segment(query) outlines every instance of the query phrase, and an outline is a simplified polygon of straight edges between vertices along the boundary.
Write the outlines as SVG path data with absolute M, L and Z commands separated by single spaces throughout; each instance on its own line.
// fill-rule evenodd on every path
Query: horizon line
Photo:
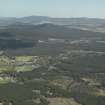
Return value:
M 105 21 L 105 18 L 97 17 L 90 17 L 86 16 L 88 17 L 80 16 L 74 16 L 68 17 L 70 16 L 66 17 L 62 17 L 50 16 L 38 15 L 28 15 L 26 16 L 0 16 L 0 18 L 19 18 L 32 17 L 40 17 L 53 18 L 59 18 L 57 19 L 62 18 L 69 19 L 74 18 L 78 18 L 91 19 L 104 19 Z

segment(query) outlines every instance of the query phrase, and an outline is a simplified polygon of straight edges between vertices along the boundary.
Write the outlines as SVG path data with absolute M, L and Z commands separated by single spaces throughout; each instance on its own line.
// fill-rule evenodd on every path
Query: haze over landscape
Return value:
M 12 1 L 8 0 L 0 0 L 0 16 L 3 17 L 20 17 L 36 15 L 41 16 L 59 17 L 82 17 L 99 18 L 105 18 L 105 16 L 104 12 L 105 8 L 104 3 L 105 5 L 105 0 L 99 0 L 101 1 L 97 0 L 10 0 Z
M 42 0 L 0 0 L 0 105 L 105 105 L 105 16 L 104 12 L 105 8 L 105 0 Z

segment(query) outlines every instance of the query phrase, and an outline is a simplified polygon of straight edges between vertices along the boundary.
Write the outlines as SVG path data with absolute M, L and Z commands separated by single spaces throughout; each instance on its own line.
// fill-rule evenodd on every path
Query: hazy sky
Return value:
M 35 15 L 47 16 L 60 17 L 94 17 L 105 18 L 105 0 L 0 0 L 0 16 L 5 17 L 5 16 L 8 17 L 15 17 Z

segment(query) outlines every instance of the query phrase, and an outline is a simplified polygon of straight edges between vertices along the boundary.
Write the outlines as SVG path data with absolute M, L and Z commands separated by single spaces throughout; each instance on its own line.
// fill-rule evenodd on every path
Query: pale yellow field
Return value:
M 34 56 L 16 56 L 15 59 L 16 57 L 16 61 L 27 62 L 27 61 L 31 61 L 33 57 Z
M 68 98 L 61 98 L 57 97 L 59 98 L 55 97 L 57 98 L 48 98 L 49 103 L 50 101 L 49 105 L 82 105 L 78 103 L 73 99 L 71 97 L 70 99 Z

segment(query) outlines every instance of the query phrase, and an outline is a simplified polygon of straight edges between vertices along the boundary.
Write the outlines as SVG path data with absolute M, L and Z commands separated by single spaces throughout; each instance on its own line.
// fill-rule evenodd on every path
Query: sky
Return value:
M 18 17 L 31 16 L 35 15 L 36 16 L 42 16 L 59 17 L 82 17 L 99 18 L 105 18 L 105 0 L 0 0 L 0 17 Z

